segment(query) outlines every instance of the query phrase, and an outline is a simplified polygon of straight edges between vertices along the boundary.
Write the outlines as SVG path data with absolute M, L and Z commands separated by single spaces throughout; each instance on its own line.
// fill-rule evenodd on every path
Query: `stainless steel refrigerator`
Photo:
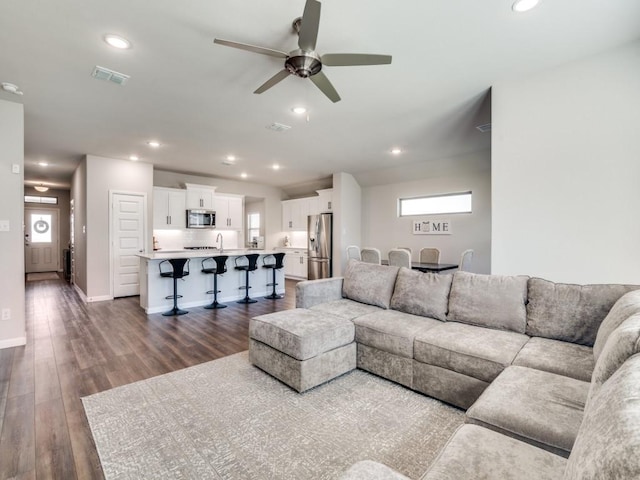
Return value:
M 325 214 L 313 215 L 308 216 L 307 226 L 308 230 L 308 279 L 312 280 L 332 277 L 332 213 L 323 213 Z

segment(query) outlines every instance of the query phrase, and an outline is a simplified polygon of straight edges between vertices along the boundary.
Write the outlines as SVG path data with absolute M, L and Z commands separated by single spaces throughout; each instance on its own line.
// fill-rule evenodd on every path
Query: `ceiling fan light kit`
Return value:
M 298 48 L 288 53 L 273 49 L 215 38 L 214 43 L 235 48 L 246 50 L 251 52 L 285 59 L 284 68 L 269 79 L 254 91 L 255 94 L 261 94 L 286 78 L 291 75 L 303 78 L 308 78 L 334 103 L 340 101 L 340 96 L 322 70 L 323 65 L 328 66 L 357 66 L 390 64 L 392 59 L 391 55 L 380 55 L 345 53 L 338 53 L 319 55 L 315 50 L 320 21 L 321 3 L 316 0 L 306 0 L 303 16 L 295 19 L 292 24 L 293 29 L 298 35 Z

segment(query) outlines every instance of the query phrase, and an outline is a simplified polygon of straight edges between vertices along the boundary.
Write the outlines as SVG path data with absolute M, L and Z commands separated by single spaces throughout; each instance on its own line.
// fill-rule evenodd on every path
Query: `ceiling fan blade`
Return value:
M 316 74 L 310 77 L 309 77 L 314 84 L 333 102 L 335 103 L 341 100 L 339 95 L 329 80 L 324 73 L 321 71 Z
M 288 54 L 280 51 L 268 48 L 247 44 L 226 40 L 215 38 L 214 43 L 222 45 L 240 49 L 249 51 L 260 54 L 272 56 L 280 58 L 287 58 Z
M 328 66 L 346 66 L 369 65 L 375 65 L 390 64 L 392 59 L 390 55 L 361 54 L 341 53 L 329 53 L 321 56 L 322 64 Z
M 315 49 L 319 27 L 321 7 L 321 3 L 316 0 L 307 0 L 303 14 L 299 34 L 298 45 L 300 49 L 308 51 L 314 51 Z
M 279 72 L 272 77 L 263 84 L 256 90 L 252 93 L 256 94 L 260 94 L 272 87 L 290 75 L 290 72 L 285 69 Z

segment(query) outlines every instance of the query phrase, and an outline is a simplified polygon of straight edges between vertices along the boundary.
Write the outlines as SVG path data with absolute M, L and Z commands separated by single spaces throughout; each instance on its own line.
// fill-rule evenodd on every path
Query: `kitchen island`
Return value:
M 245 271 L 235 271 L 235 260 L 238 259 L 238 264 L 247 264 L 246 259 L 239 259 L 246 254 L 259 254 L 257 270 L 249 273 L 250 297 L 260 301 L 274 301 L 262 299 L 272 292 L 272 287 L 266 285 L 272 283 L 273 270 L 262 267 L 264 258 L 272 254 L 267 250 L 246 249 L 220 250 L 214 249 L 210 250 L 184 250 L 162 251 L 137 254 L 140 258 L 140 304 L 147 314 L 158 313 L 170 310 L 173 304 L 172 298 L 165 298 L 174 294 L 172 279 L 160 277 L 159 264 L 165 260 L 177 258 L 189 258 L 189 275 L 178 281 L 178 294 L 183 296 L 177 300 L 180 308 L 185 309 L 205 306 L 213 302 L 213 294 L 205 294 L 213 289 L 213 275 L 201 273 L 202 260 L 214 256 L 225 255 L 229 257 L 226 262 L 227 272 L 218 276 L 218 302 L 223 303 L 233 302 L 244 298 Z M 276 270 L 276 292 L 281 295 L 285 293 L 285 282 L 283 269 Z M 266 261 L 273 262 L 273 258 Z

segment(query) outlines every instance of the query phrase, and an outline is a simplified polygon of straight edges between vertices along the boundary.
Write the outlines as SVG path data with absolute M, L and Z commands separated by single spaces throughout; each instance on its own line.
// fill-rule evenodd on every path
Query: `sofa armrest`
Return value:
M 343 277 L 334 277 L 325 279 L 302 281 L 296 285 L 296 308 L 309 308 L 316 305 L 342 299 L 342 293 Z

